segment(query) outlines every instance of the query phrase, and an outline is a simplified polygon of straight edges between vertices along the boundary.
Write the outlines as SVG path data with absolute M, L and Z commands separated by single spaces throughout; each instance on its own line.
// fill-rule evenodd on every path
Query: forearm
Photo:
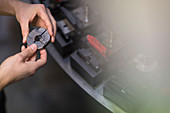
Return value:
M 9 84 L 9 79 L 8 79 L 8 76 L 6 75 L 5 74 L 4 71 L 2 70 L 0 66 L 0 91 L 4 88 Z M 6 76 L 6 77 L 5 77 Z
M 21 3 L 24 3 L 19 0 L 0 0 L 0 15 L 6 15 L 15 16 L 16 9 L 21 6 Z

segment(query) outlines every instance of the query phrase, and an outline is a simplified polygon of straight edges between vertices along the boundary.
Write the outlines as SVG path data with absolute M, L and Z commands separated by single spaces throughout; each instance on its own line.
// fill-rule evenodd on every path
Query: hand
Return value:
M 44 8 L 46 7 L 42 4 L 30 4 L 19 1 L 15 1 L 15 5 L 14 9 L 15 11 L 15 15 L 17 19 L 20 24 L 22 32 L 23 38 L 23 43 L 26 43 L 27 37 L 29 33 L 29 24 L 33 26 L 46 28 L 47 29 L 49 33 L 52 38 L 51 37 L 51 42 L 53 42 L 55 41 L 56 29 L 57 29 L 56 26 L 56 22 L 54 18 L 51 14 L 49 10 L 50 9 Z
M 34 44 L 26 48 L 23 45 L 22 48 L 22 52 L 19 53 L 15 55 L 10 57 L 3 62 L 0 66 L 0 90 L 4 88 L 6 86 L 11 83 L 16 82 L 20 80 L 28 77 L 32 75 L 41 67 L 46 63 L 47 59 L 47 53 L 45 49 L 40 50 L 40 60 L 39 58 L 36 62 L 36 56 L 37 46 Z

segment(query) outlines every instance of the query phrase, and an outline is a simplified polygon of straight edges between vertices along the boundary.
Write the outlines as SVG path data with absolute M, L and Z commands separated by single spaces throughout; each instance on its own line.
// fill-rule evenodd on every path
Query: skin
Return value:
M 54 42 L 56 33 L 56 22 L 55 20 L 48 9 L 43 6 L 45 5 L 39 4 L 30 4 L 22 2 L 18 0 L 0 0 L 0 14 L 3 15 L 15 16 L 18 21 L 20 24 L 22 32 L 23 39 L 23 43 L 26 43 L 27 37 L 29 33 L 29 25 L 33 26 L 46 28 L 51 36 L 51 42 Z M 0 90 L 1 90 L 5 87 L 10 84 L 18 81 L 31 76 L 32 75 L 41 67 L 46 64 L 47 60 L 47 53 L 45 49 L 40 50 L 40 59 L 36 60 L 36 56 L 37 46 L 34 44 L 26 48 L 23 45 L 21 48 L 21 52 L 10 57 L 5 60 L 0 66 Z

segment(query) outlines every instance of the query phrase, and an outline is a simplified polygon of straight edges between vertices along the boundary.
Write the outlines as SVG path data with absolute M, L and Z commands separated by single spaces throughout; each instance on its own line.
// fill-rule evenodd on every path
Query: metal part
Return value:
M 100 67 L 98 60 L 93 56 L 91 55 L 93 54 L 89 54 L 90 52 L 90 51 L 84 48 L 80 49 L 79 49 L 71 54 L 70 59 L 70 63 L 72 68 L 77 72 L 93 87 L 95 87 L 101 83 L 104 79 L 108 77 L 108 75 L 104 73 L 103 69 L 101 68 Z
M 124 84 L 117 80 L 118 79 L 114 80 L 114 78 L 111 78 L 104 86 L 103 90 L 105 91 L 103 93 L 104 97 L 105 97 L 116 104 L 117 105 L 122 109 L 127 112 L 129 113 L 133 113 L 132 112 L 135 107 L 135 104 L 137 101 L 136 97 L 132 94 L 131 90 L 129 91 L 128 89 L 124 89 Z
M 70 36 L 69 35 L 75 30 L 73 26 L 71 25 L 67 19 L 64 19 L 62 20 L 57 23 L 59 28 L 62 32 L 64 36 L 63 39 L 64 37 L 65 41 L 70 41 Z
M 36 44 L 38 49 L 42 49 L 43 48 L 49 43 L 51 38 L 48 32 L 45 28 L 39 28 L 38 30 L 36 29 L 32 30 L 29 34 L 27 38 L 27 45 L 29 46 L 33 44 Z
M 74 17 L 70 11 L 63 7 L 61 7 L 61 9 L 64 14 L 70 22 L 72 25 L 76 25 L 76 21 Z
M 65 41 L 63 36 L 58 32 L 56 36 L 56 40 L 54 44 L 55 46 L 63 57 L 67 56 L 68 55 L 72 52 L 74 51 L 73 46 L 73 40 L 71 39 L 68 41 L 67 42 Z
M 87 5 L 83 6 L 85 7 L 85 22 L 88 23 L 89 21 L 89 17 L 88 19 L 89 14 L 89 10 Z
M 95 57 L 90 53 L 91 52 L 86 49 L 79 49 L 77 54 L 91 67 L 94 71 L 98 72 L 100 69 L 99 63 Z

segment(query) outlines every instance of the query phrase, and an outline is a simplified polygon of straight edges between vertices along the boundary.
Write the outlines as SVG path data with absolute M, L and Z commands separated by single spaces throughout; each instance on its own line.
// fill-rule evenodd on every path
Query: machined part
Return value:
M 91 54 L 89 50 L 85 49 L 79 49 L 77 53 L 90 67 L 95 71 L 97 72 L 100 71 L 100 65 L 96 58 Z
M 43 48 L 49 43 L 51 38 L 48 32 L 45 28 L 39 28 L 38 30 L 36 29 L 32 30 L 29 34 L 27 38 L 27 45 L 29 46 L 33 44 L 36 44 L 38 49 L 42 49 Z
M 83 6 L 85 7 L 85 23 L 88 23 L 89 21 L 89 17 L 88 19 L 89 14 L 89 10 L 87 5 Z

